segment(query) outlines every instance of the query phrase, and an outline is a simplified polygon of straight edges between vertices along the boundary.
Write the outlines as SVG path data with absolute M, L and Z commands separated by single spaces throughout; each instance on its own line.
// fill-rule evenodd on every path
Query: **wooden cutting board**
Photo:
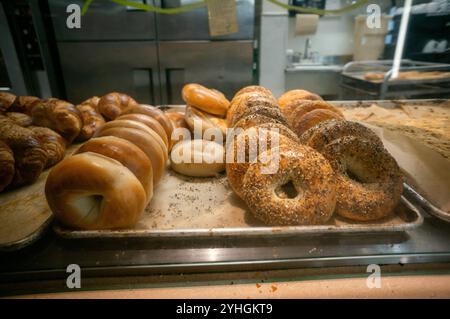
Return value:
M 35 183 L 21 187 L 17 189 L 0 193 L 0 250 L 10 250 L 19 249 L 30 244 L 39 238 L 49 226 L 52 218 L 52 214 L 46 202 L 44 189 L 46 180 L 51 168 L 43 172 Z M 66 152 L 66 157 L 71 154 L 80 146 L 79 145 L 72 145 Z

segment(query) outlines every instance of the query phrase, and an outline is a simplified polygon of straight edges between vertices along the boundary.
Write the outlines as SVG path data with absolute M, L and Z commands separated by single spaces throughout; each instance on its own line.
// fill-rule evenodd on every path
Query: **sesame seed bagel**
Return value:
M 300 137 L 304 132 L 318 124 L 318 123 L 325 122 L 332 120 L 340 121 L 344 121 L 344 118 L 340 115 L 327 109 L 316 109 L 307 113 L 303 116 L 297 120 L 292 123 L 292 130 Z
M 268 89 L 264 87 L 260 86 L 248 86 L 239 90 L 235 95 L 235 97 L 236 97 L 245 93 L 258 93 L 258 94 L 273 98 L 274 97 L 272 92 Z
M 288 137 L 284 135 L 276 128 L 258 126 L 254 126 L 236 135 L 231 139 L 227 139 L 226 154 L 227 154 L 226 163 L 226 171 L 229 183 L 232 188 L 238 196 L 242 198 L 242 186 L 244 176 L 251 162 L 255 161 L 259 154 L 271 148 L 281 145 L 292 145 L 296 143 Z
M 344 136 L 323 147 L 322 153 L 329 161 L 336 173 L 337 197 L 336 213 L 343 217 L 358 221 L 374 221 L 389 216 L 397 205 L 402 192 L 402 177 L 401 172 L 394 158 L 379 143 L 353 136 Z
M 264 115 L 256 113 L 253 113 L 243 118 L 237 122 L 234 126 L 234 128 L 240 128 L 244 129 L 244 130 L 261 124 L 270 123 L 275 123 L 283 125 L 286 125 L 286 123 L 277 119 Z
M 243 197 L 254 216 L 268 225 L 275 226 L 324 224 L 332 217 L 336 202 L 336 188 L 333 171 L 329 163 L 321 154 L 306 146 L 299 145 L 295 146 L 289 145 L 273 149 L 259 156 L 273 156 L 273 161 L 278 161 L 278 170 L 273 174 L 263 174 L 264 164 L 259 161 L 250 165 L 245 175 L 243 183 Z M 288 186 L 292 188 L 287 190 Z
M 285 124 L 283 125 L 288 125 L 288 124 L 286 119 L 278 107 L 253 106 L 255 107 L 248 108 L 238 114 L 236 113 L 234 118 L 231 124 L 234 125 L 241 119 L 253 114 L 257 113 L 257 114 L 266 116 L 270 118 L 276 119 L 279 122 Z
M 371 130 L 365 126 L 357 122 L 349 121 L 329 121 L 327 122 L 322 122 L 303 133 L 299 138 L 301 143 L 311 147 L 321 152 L 325 146 L 337 139 L 347 136 L 353 136 L 365 139 L 382 147 L 383 144 L 380 138 Z
M 232 100 L 229 110 L 226 117 L 228 126 L 231 126 L 235 123 L 241 118 L 243 113 L 248 109 L 260 107 L 273 108 L 279 108 L 274 98 L 264 96 L 254 92 L 252 93 L 247 93 L 243 94 Z

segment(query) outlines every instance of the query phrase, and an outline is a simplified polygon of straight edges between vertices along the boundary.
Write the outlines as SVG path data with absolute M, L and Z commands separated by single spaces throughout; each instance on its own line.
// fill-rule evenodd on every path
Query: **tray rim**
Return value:
M 262 227 L 239 227 L 217 228 L 193 228 L 177 229 L 155 230 L 144 229 L 140 230 L 126 229 L 128 230 L 71 230 L 57 223 L 53 223 L 53 231 L 62 238 L 67 239 L 88 239 L 101 238 L 105 239 L 122 238 L 188 238 L 192 237 L 205 238 L 235 237 L 237 236 L 244 237 L 267 236 L 275 237 L 284 236 L 294 236 L 322 234 L 386 233 L 395 232 L 404 232 L 418 227 L 423 224 L 424 218 L 419 209 L 404 196 L 402 195 L 401 200 L 414 215 L 417 218 L 413 221 L 395 225 L 365 224 L 351 224 L 344 226 L 322 225 Z

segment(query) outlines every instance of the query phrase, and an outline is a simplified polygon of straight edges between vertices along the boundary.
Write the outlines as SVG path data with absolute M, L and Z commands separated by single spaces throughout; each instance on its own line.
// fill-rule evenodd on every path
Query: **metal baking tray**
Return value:
M 152 201 L 145 211 L 143 216 L 135 229 L 90 231 L 68 229 L 55 222 L 53 229 L 58 235 L 65 238 L 113 238 L 132 237 L 140 238 L 171 237 L 175 238 L 184 237 L 224 237 L 237 236 L 241 237 L 260 236 L 281 236 L 309 234 L 338 233 L 364 233 L 405 231 L 417 227 L 422 224 L 423 218 L 418 209 L 403 196 L 393 215 L 388 218 L 375 222 L 366 223 L 356 222 L 335 217 L 326 225 L 309 226 L 267 227 L 255 219 L 248 210 L 244 202 L 236 196 L 229 186 L 226 176 L 222 175 L 212 178 L 193 178 L 180 175 L 169 169 L 155 190 Z

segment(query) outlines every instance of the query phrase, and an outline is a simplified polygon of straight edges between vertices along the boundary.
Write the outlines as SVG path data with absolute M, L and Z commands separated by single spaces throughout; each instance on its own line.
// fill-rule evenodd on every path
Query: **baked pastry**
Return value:
M 132 143 L 141 149 L 148 157 L 152 163 L 153 177 L 153 182 L 155 186 L 161 178 L 165 168 L 167 155 L 164 154 L 159 143 L 153 137 L 151 134 L 141 128 L 119 127 L 111 127 L 113 128 L 103 129 L 96 133 L 96 137 L 107 136 L 115 136 L 126 140 Z M 155 136 L 157 134 L 153 132 Z M 136 122 L 135 122 L 137 124 L 141 124 Z
M 79 134 L 77 140 L 81 141 L 85 141 L 91 138 L 95 133 L 105 122 L 105 120 L 101 114 L 97 111 L 97 107 L 99 99 L 98 97 L 93 97 L 76 106 L 76 109 L 79 111 L 82 122 L 82 126 Z
M 365 139 L 353 136 L 346 136 L 335 140 L 324 147 L 322 153 L 328 160 L 336 173 L 337 197 L 336 214 L 357 221 L 371 221 L 380 219 L 391 215 L 399 200 L 403 189 L 403 184 L 401 172 L 394 158 L 380 145 Z
M 283 117 L 281 112 L 279 108 L 274 99 L 263 96 L 256 94 L 250 93 L 246 93 L 241 95 L 242 99 L 234 99 L 227 114 L 227 122 L 230 127 L 234 126 L 234 124 L 247 114 L 252 113 L 261 109 L 266 109 L 270 110 L 275 111 L 279 114 L 279 116 Z
M 282 121 L 268 116 L 256 113 L 253 113 L 239 120 L 234 126 L 234 128 L 248 129 L 248 128 L 256 126 L 261 124 L 270 123 L 285 125 L 286 127 L 286 121 Z
M 337 139 L 347 136 L 353 136 L 362 138 L 383 147 L 383 144 L 380 138 L 371 130 L 365 126 L 357 122 L 349 121 L 327 121 L 319 124 L 308 130 L 299 137 L 301 143 L 311 147 L 322 153 L 324 147 Z
M 59 134 L 48 128 L 34 126 L 30 126 L 29 129 L 33 132 L 35 137 L 41 142 L 42 146 L 46 153 L 47 157 L 45 168 L 52 167 L 63 159 L 65 155 L 66 147 L 65 145 L 66 141 Z
M 299 136 L 300 136 L 309 129 L 322 122 L 326 122 L 331 120 L 340 121 L 344 121 L 344 118 L 340 115 L 327 109 L 316 109 L 307 113 L 303 116 L 293 122 L 292 126 L 292 130 Z
M 91 139 L 82 145 L 74 154 L 89 152 L 97 153 L 116 160 L 131 171 L 141 183 L 145 191 L 146 191 L 147 203 L 153 198 L 153 174 L 151 161 L 143 151 L 132 143 L 124 139 L 112 136 L 106 136 Z
M 224 119 L 207 113 L 199 110 L 192 106 L 188 105 L 185 112 L 185 120 L 191 131 L 195 134 L 202 133 L 201 139 L 209 140 L 213 140 L 218 143 L 222 143 L 226 136 L 226 131 L 227 127 L 226 122 Z
M 305 90 L 297 89 L 296 90 L 292 90 L 284 93 L 278 100 L 278 103 L 281 109 L 284 109 L 285 106 L 290 103 L 294 101 L 303 100 L 323 100 L 320 96 L 314 93 Z
M 50 128 L 58 133 L 66 140 L 68 144 L 72 143 L 75 138 L 79 135 L 82 126 L 82 122 L 80 112 L 75 107 L 75 106 L 65 101 L 51 98 L 53 99 L 43 100 L 37 103 L 31 110 L 31 114 L 33 121 L 33 125 Z
M 226 115 L 230 103 L 222 93 L 216 90 L 212 90 L 198 84 L 188 84 L 183 87 L 182 92 L 182 97 L 186 104 L 193 106 L 205 112 L 223 117 Z
M 34 182 L 39 176 L 45 167 L 47 160 L 47 155 L 41 143 L 32 131 L 16 124 L 9 119 L 0 118 L 0 141 L 3 141 L 13 151 L 15 164 L 15 174 L 10 186 L 14 187 Z
M 16 99 L 16 96 L 13 94 L 6 92 L 0 92 L 0 114 L 6 112 L 13 104 Z
M 135 100 L 129 96 L 125 94 L 116 92 L 112 92 L 105 95 L 100 98 L 97 105 L 97 109 L 105 119 L 109 120 L 113 120 L 123 113 L 122 112 L 125 108 L 138 104 Z
M 171 166 L 174 171 L 187 176 L 200 177 L 211 177 L 216 175 L 225 170 L 225 156 L 224 147 L 220 144 L 214 142 L 201 139 L 197 139 L 195 140 L 191 140 L 183 141 L 174 146 L 171 153 Z
M 152 117 L 142 114 L 125 114 L 118 117 L 117 120 L 131 120 L 139 122 L 145 125 L 151 129 L 156 132 L 163 141 L 167 148 L 169 148 L 169 143 L 167 135 L 164 129 L 158 121 Z
M 264 174 L 264 167 L 268 165 L 258 158 L 255 163 L 251 163 L 244 177 L 242 188 L 242 194 L 253 215 L 267 225 L 277 226 L 325 224 L 332 217 L 336 204 L 336 188 L 333 170 L 327 160 L 319 153 L 308 147 L 299 145 L 293 146 L 283 146 L 272 148 L 258 156 L 272 158 L 277 168 L 275 174 Z
M 189 132 L 190 128 L 185 119 L 185 114 L 179 112 L 173 111 L 167 111 L 169 112 L 165 112 L 165 114 L 169 119 L 172 123 L 173 128 L 174 128 L 171 139 L 171 144 L 174 145 L 181 141 L 189 138 L 190 140 L 190 134 Z
M 144 210 L 147 200 L 145 191 L 141 183 L 131 171 L 116 160 L 96 153 L 86 152 L 69 157 L 55 166 L 50 172 L 45 185 L 45 192 L 47 201 L 56 219 L 64 225 L 74 228 L 92 230 L 125 228 L 134 226 Z
M 227 156 L 226 161 L 226 170 L 228 181 L 231 187 L 238 196 L 242 198 L 243 186 L 243 180 L 249 165 L 257 159 L 258 155 L 269 149 L 277 147 L 281 145 L 288 145 L 295 146 L 296 142 L 285 135 L 291 135 L 289 134 L 283 135 L 280 131 L 270 127 L 262 125 L 251 127 L 240 133 L 235 135 L 233 139 L 227 140 L 226 151 Z
M 303 116 L 312 111 L 318 109 L 325 109 L 335 113 L 343 118 L 344 117 L 341 111 L 333 105 L 327 102 L 323 101 L 298 100 L 297 100 L 296 100 L 284 106 L 282 111 L 290 125 L 299 120 Z
M 27 127 L 31 125 L 32 123 L 32 118 L 28 115 L 23 113 L 13 112 L 9 112 L 5 113 L 5 116 L 12 120 L 12 121 L 18 125 L 23 127 Z
M 264 96 L 273 98 L 273 93 L 268 89 L 264 87 L 260 86 L 252 85 L 253 86 L 248 86 L 241 89 L 234 95 L 234 98 L 246 93 L 256 93 L 261 96 Z
M 173 128 L 172 123 L 167 117 L 160 109 L 150 105 L 139 104 L 128 107 L 124 110 L 122 114 L 143 114 L 151 117 L 158 121 L 164 129 L 166 133 L 168 141 L 172 140 L 171 139 Z M 172 145 L 169 145 L 169 150 L 171 149 Z
M 8 110 L 10 112 L 15 112 L 24 113 L 31 116 L 31 112 L 34 106 L 40 102 L 41 102 L 41 99 L 37 97 L 31 96 L 18 96 L 14 101 L 14 102 Z
M 14 177 L 15 171 L 15 164 L 13 151 L 11 149 L 8 145 L 0 140 L 0 193 L 10 184 Z

